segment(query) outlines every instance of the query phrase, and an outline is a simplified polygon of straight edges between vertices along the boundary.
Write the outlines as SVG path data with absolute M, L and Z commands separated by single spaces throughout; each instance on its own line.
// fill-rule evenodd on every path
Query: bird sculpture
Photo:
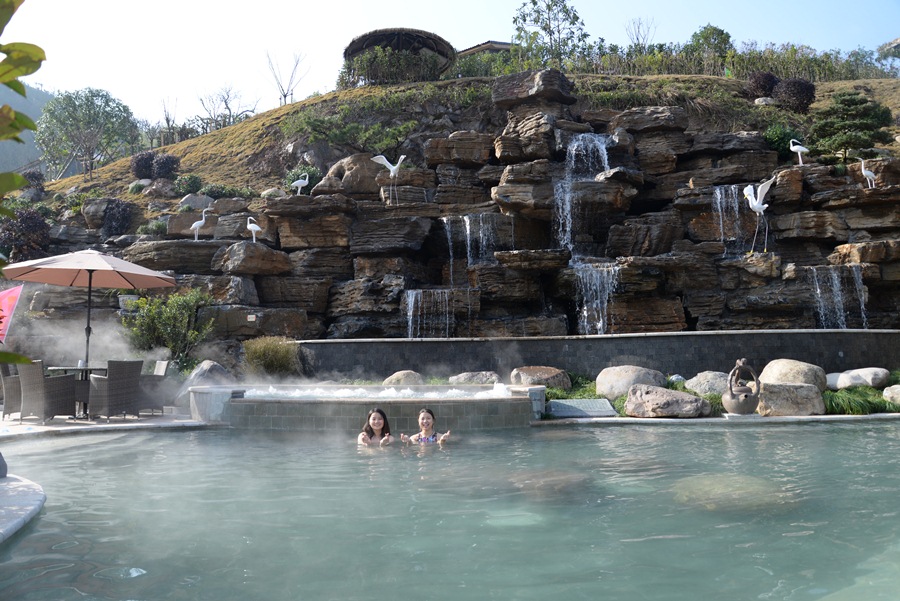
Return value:
M 291 183 L 290 188 L 297 188 L 297 195 L 301 194 L 302 188 L 308 185 L 309 181 L 309 174 L 304 172 L 301 177 L 295 181 Z
M 391 184 L 389 190 L 388 204 L 391 204 L 391 200 L 396 186 L 394 185 L 395 179 L 398 174 L 401 164 L 406 157 L 406 155 L 401 155 L 395 165 L 391 164 L 383 155 L 378 155 L 371 158 L 371 160 L 382 165 L 388 169 L 391 181 Z
M 194 232 L 194 240 L 198 242 L 199 236 L 199 232 L 201 228 L 205 225 L 206 217 L 206 212 L 212 210 L 209 208 L 204 208 L 202 211 L 202 215 L 201 220 L 195 222 L 191 225 L 189 229 Z
M 794 139 L 790 139 L 789 144 L 789 148 L 792 152 L 796 152 L 798 156 L 799 161 L 799 165 L 803 165 L 803 154 L 808 153 L 809 149 L 801 145 L 798 140 Z
M 256 238 L 257 233 L 262 231 L 262 228 L 256 224 L 256 220 L 252 217 L 248 217 L 247 222 L 247 229 L 251 232 L 252 236 L 252 240 L 255 244 Z
M 864 178 L 866 179 L 868 188 L 871 189 L 875 188 L 875 174 L 870 170 L 866 170 L 864 159 L 860 158 L 859 159 L 861 162 L 861 172 Z
M 757 216 L 757 220 L 756 229 L 749 254 L 754 253 L 755 244 L 758 233 L 760 218 L 765 221 L 764 252 L 767 252 L 768 223 L 764 216 L 764 212 L 767 208 L 769 204 L 764 204 L 764 199 L 769 189 L 774 183 L 777 176 L 775 176 L 764 182 L 755 188 L 752 184 L 745 187 L 743 191 L 745 197 L 748 201 L 749 207 Z

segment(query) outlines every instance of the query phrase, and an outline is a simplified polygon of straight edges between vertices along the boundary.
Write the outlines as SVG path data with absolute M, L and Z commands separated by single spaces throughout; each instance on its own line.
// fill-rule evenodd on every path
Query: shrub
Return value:
M 767 97 L 771 97 L 774 89 L 781 80 L 771 72 L 763 71 L 758 71 L 751 74 L 748 78 L 745 88 L 748 95 L 752 98 Z
M 108 204 L 104 214 L 104 219 L 100 231 L 101 239 L 126 233 L 131 224 L 132 214 L 132 204 L 118 199 L 114 199 Z
M 370 84 L 378 85 L 438 80 L 440 73 L 440 61 L 436 55 L 426 52 L 421 53 L 404 50 L 396 51 L 390 48 L 373 47 L 344 63 L 337 82 L 337 89 L 347 89 Z
M 773 90 L 773 97 L 784 107 L 797 113 L 806 114 L 810 106 L 815 101 L 815 85 L 807 80 L 799 78 L 792 78 L 783 80 L 776 85 Z
M 151 179 L 153 171 L 153 164 L 155 153 L 148 150 L 137 153 L 131 157 L 131 170 L 134 176 L 139 179 Z
M 167 222 L 157 219 L 141 225 L 137 228 L 136 233 L 142 235 L 164 236 L 167 232 Z
M 22 172 L 22 176 L 28 181 L 28 187 L 41 191 L 43 194 L 44 188 L 45 176 L 39 168 L 32 168 Z
M 323 175 L 319 169 L 313 166 L 304 165 L 300 165 L 287 172 L 283 180 L 285 187 L 290 187 L 291 184 L 305 174 L 309 175 L 309 184 L 303 188 L 307 194 L 323 179 Z
M 257 196 L 253 189 L 220 184 L 206 184 L 197 192 L 215 199 L 224 198 L 233 198 L 237 197 L 244 198 L 253 198 Z
M 801 139 L 802 135 L 789 127 L 782 124 L 773 124 L 766 129 L 764 133 L 764 138 L 770 148 L 778 152 L 778 159 L 781 161 L 787 161 L 791 159 L 793 154 L 790 148 L 790 139 Z
M 132 182 L 128 188 L 128 192 L 132 194 L 140 194 L 145 187 L 142 183 L 138 182 Z
M 50 226 L 42 215 L 34 209 L 20 209 L 15 211 L 15 218 L 0 218 L 0 249 L 11 261 L 20 261 L 43 257 L 50 244 Z
M 141 298 L 132 305 L 133 312 L 122 315 L 122 322 L 126 329 L 130 342 L 136 349 L 145 351 L 163 347 L 169 349 L 171 359 L 181 371 L 191 364 L 190 356 L 193 350 L 210 335 L 213 327 L 213 319 L 200 323 L 198 319 L 198 312 L 201 307 L 211 303 L 212 298 L 203 291 L 194 289 L 187 292 L 173 294 L 167 297 Z
M 197 193 L 203 186 L 202 180 L 199 175 L 191 174 L 185 174 L 177 177 L 174 182 L 175 192 L 181 196 Z
M 161 178 L 170 179 L 174 178 L 180 166 L 180 159 L 173 155 L 166 153 L 159 153 L 153 158 L 152 165 L 152 175 L 153 179 Z
M 300 373 L 300 362 L 298 358 L 298 347 L 290 338 L 277 336 L 266 336 L 244 341 L 243 346 L 246 362 L 250 373 L 281 376 L 295 375 Z

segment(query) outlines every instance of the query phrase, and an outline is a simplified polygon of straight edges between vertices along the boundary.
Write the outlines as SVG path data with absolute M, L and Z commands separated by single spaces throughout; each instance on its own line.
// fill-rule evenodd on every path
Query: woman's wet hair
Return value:
M 385 413 L 382 409 L 375 407 L 368 412 L 363 429 L 366 434 L 371 437 L 375 436 L 375 433 L 369 423 L 370 418 L 374 413 L 378 413 L 383 418 L 382 437 L 389 435 L 391 433 L 388 419 Z

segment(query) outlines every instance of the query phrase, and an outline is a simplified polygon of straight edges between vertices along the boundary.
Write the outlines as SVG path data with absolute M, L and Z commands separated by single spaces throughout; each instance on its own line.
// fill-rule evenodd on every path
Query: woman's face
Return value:
M 434 419 L 431 414 L 425 412 L 421 412 L 418 417 L 418 423 L 421 430 L 426 431 L 431 430 L 434 425 Z
M 381 431 L 384 425 L 384 420 L 382 416 L 377 412 L 375 412 L 370 415 L 369 420 L 369 424 L 372 429 L 377 432 Z

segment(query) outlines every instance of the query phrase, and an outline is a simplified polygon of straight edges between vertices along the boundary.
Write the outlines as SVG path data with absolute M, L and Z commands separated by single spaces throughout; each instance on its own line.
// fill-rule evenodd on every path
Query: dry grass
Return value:
M 266 172 L 259 157 L 280 152 L 285 142 L 279 125 L 289 116 L 316 105 L 327 115 L 342 105 L 389 98 L 423 84 L 406 84 L 398 86 L 372 86 L 321 95 L 262 113 L 242 123 L 161 149 L 181 158 L 181 172 L 199 175 L 204 182 L 246 187 L 259 191 L 281 184 L 282 173 Z M 758 127 L 766 113 L 752 109 L 742 95 L 743 81 L 716 77 L 676 75 L 670 76 L 618 77 L 577 75 L 571 77 L 576 83 L 576 95 L 581 94 L 578 107 L 590 106 L 593 99 L 611 98 L 620 103 L 630 100 L 656 104 L 677 103 L 718 127 L 733 129 Z M 143 207 L 147 206 L 145 196 L 127 193 L 127 187 L 134 179 L 130 171 L 130 159 L 123 159 L 96 170 L 93 182 L 86 182 L 79 176 L 49 183 L 46 187 L 52 193 L 65 191 L 76 185 L 84 191 L 94 188 L 102 189 L 104 195 L 114 196 Z M 900 116 L 900 80 L 894 79 L 817 83 L 817 99 L 813 109 L 823 106 L 836 91 L 856 89 L 863 92 L 890 108 L 895 117 Z M 439 88 L 472 84 L 472 78 L 429 83 Z M 790 119 L 802 123 L 804 117 L 791 114 Z M 894 125 L 892 135 L 900 134 L 900 125 Z M 890 148 L 900 153 L 899 145 L 895 143 Z M 135 227 L 143 221 L 136 218 Z M 145 220 L 153 215 L 145 212 Z

